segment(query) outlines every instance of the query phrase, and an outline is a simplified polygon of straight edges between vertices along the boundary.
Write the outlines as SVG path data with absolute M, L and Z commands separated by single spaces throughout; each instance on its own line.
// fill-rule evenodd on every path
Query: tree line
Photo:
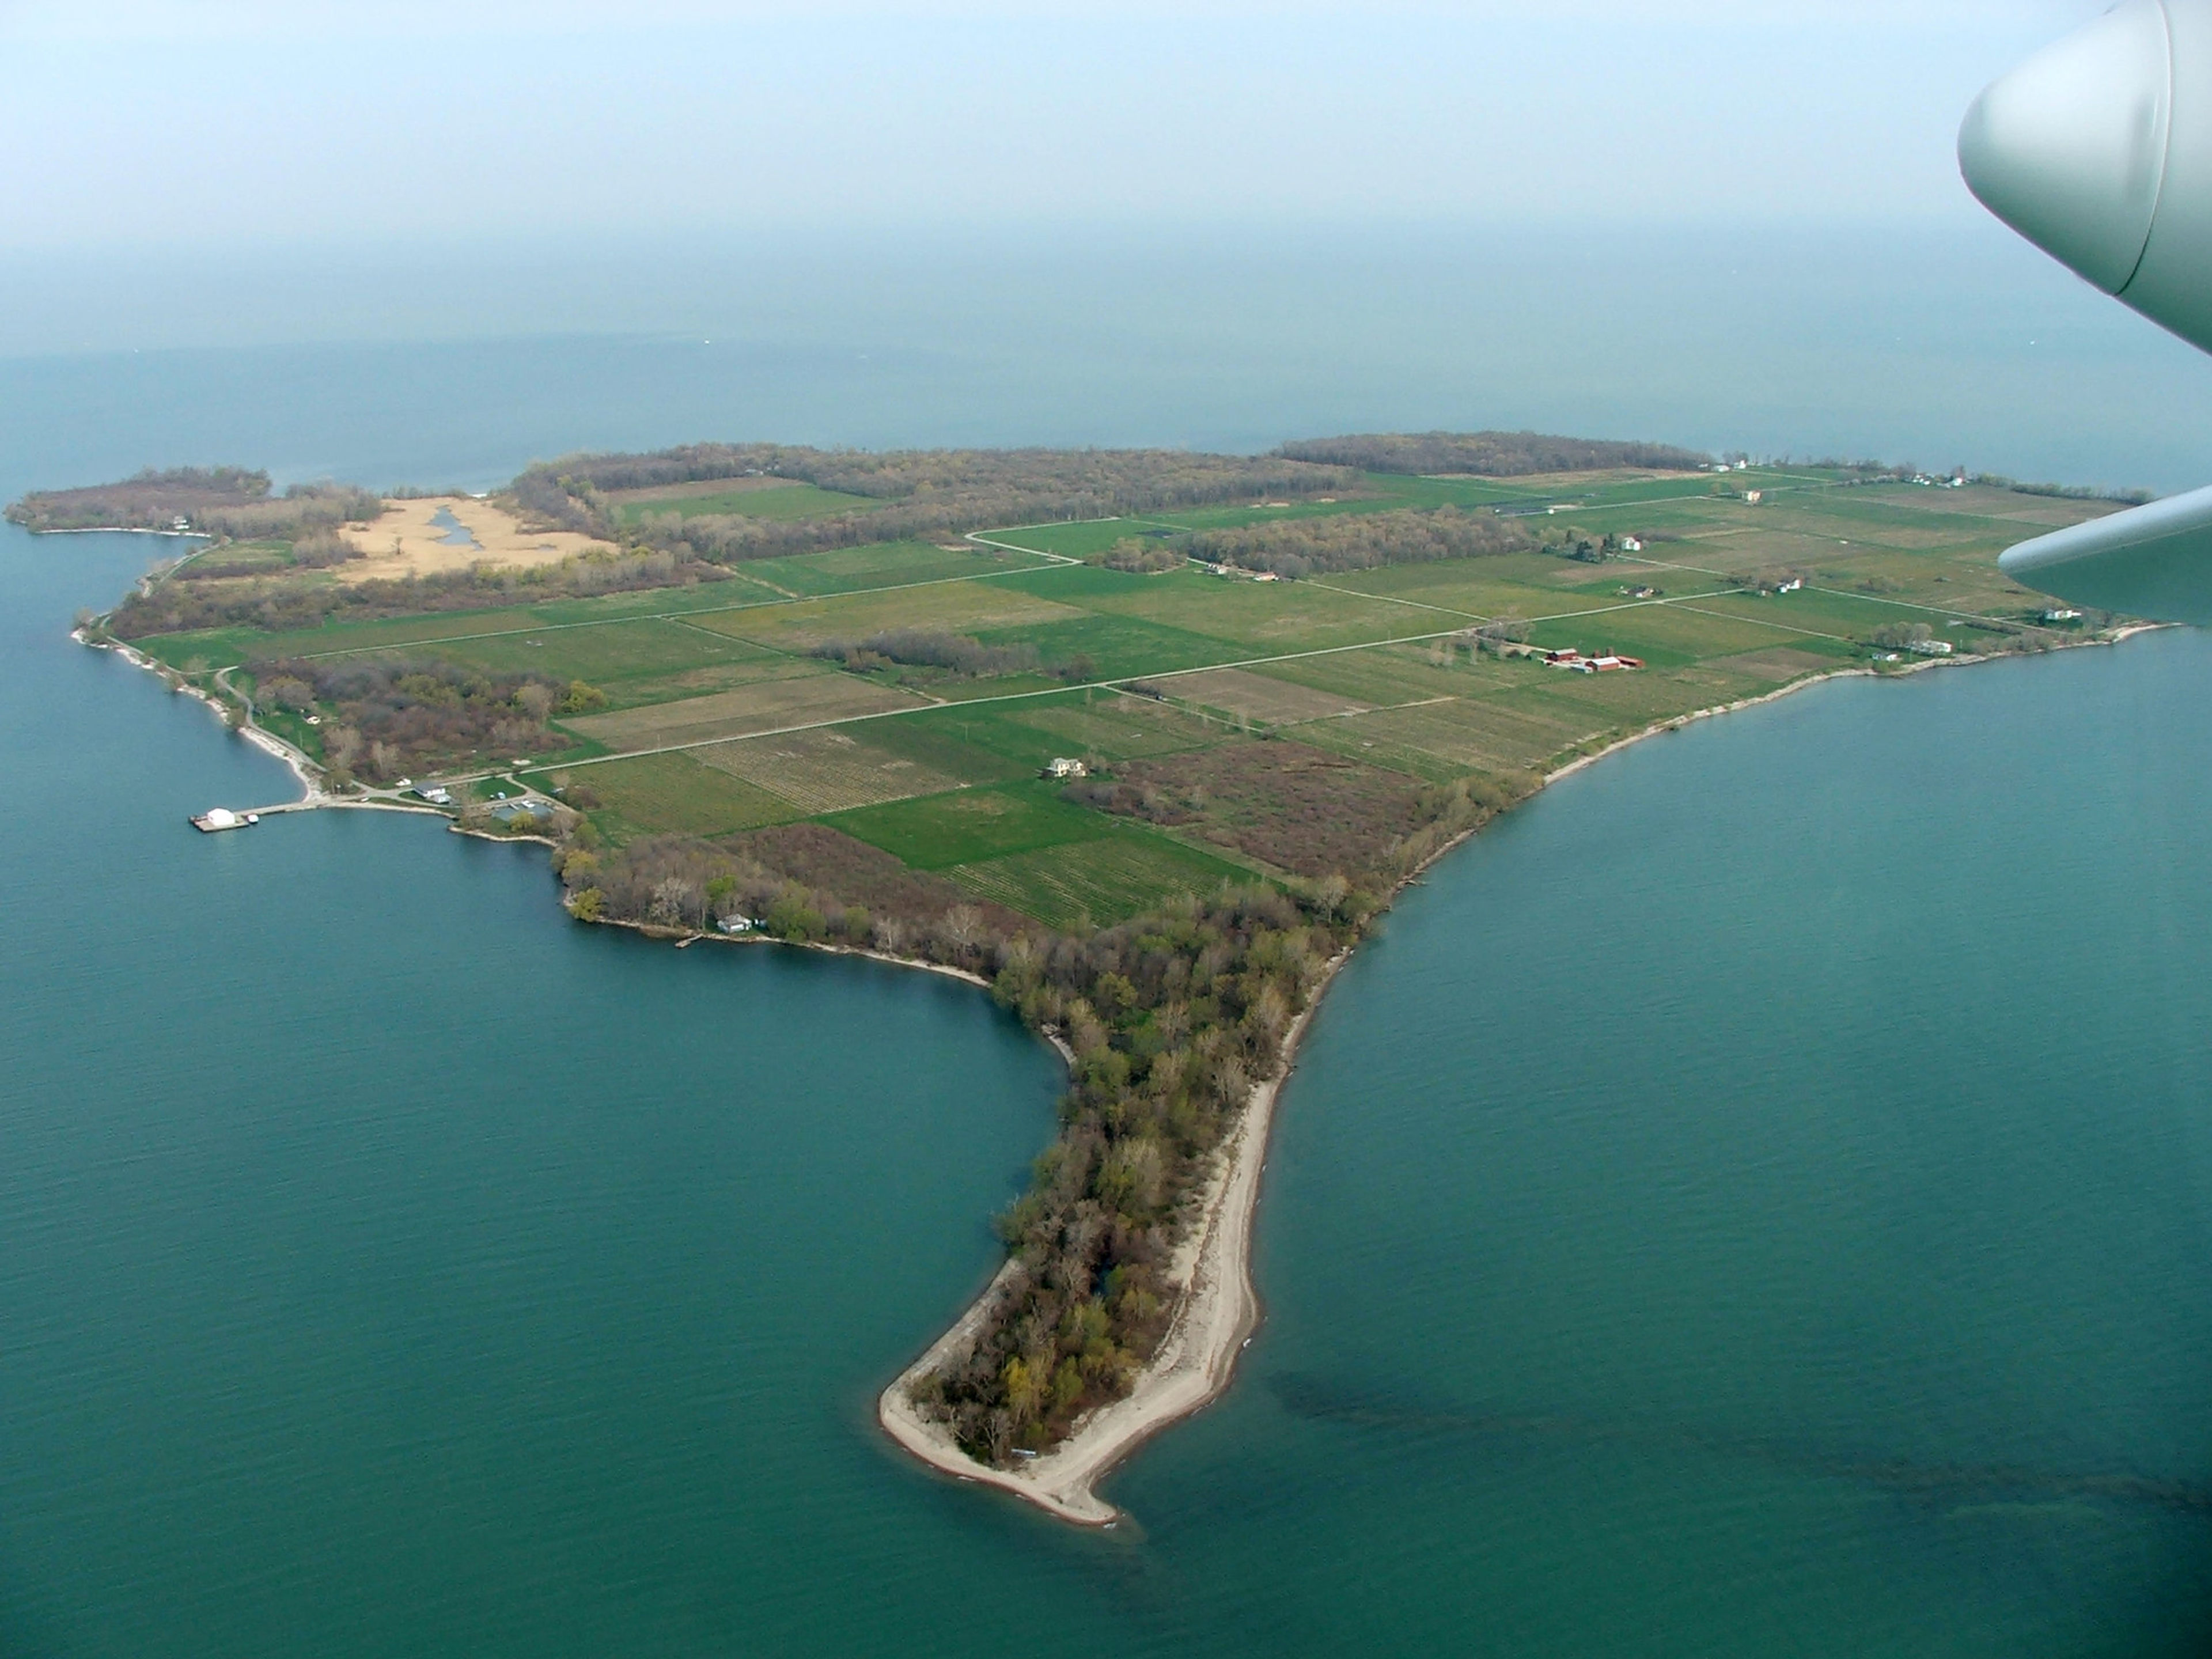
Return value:
M 1691 471 L 1712 464 L 1710 455 L 1668 445 L 1636 441 L 1595 441 L 1529 432 L 1482 431 L 1474 433 L 1366 434 L 1299 441 L 1282 445 L 1276 453 L 1291 459 L 1384 473 L 1415 475 L 1459 474 L 1504 477 L 1620 468 Z
M 1036 646 L 1024 642 L 1000 646 L 986 645 L 972 636 L 914 628 L 882 630 L 857 643 L 832 640 L 814 647 L 809 654 L 837 662 L 857 672 L 892 665 L 935 667 L 957 677 L 971 678 L 1036 670 L 1042 659 Z
M 1449 506 L 1434 509 L 1405 508 L 1370 514 L 1347 514 L 1276 520 L 1235 528 L 1194 532 L 1176 544 L 1201 561 L 1289 577 L 1527 550 L 1537 544 L 1519 523 Z
M 513 486 L 517 501 L 530 511 L 569 528 L 719 559 L 757 558 L 817 549 L 963 532 L 984 525 L 1103 517 L 1254 501 L 1351 493 L 1359 483 L 1352 471 L 1280 457 L 1244 457 L 1176 451 L 1017 449 L 871 452 L 773 445 L 700 444 L 650 454 L 576 456 L 529 469 Z M 756 519 L 741 514 L 684 514 L 680 501 L 625 526 L 609 495 L 622 490 L 751 477 L 783 477 L 881 503 L 865 511 L 786 520 Z
M 313 629 L 326 624 L 540 602 L 550 599 L 729 580 L 730 573 L 719 566 L 665 551 L 646 550 L 612 554 L 581 554 L 552 565 L 529 567 L 475 565 L 459 570 L 339 584 L 216 577 L 196 579 L 189 564 L 175 577 L 131 594 L 112 612 L 107 626 L 118 639 L 224 627 L 247 626 L 271 632 Z
M 105 527 L 169 530 L 181 520 L 191 532 L 236 540 L 297 540 L 346 523 L 373 519 L 383 509 L 380 497 L 354 486 L 326 483 L 295 484 L 275 496 L 268 473 L 234 467 L 147 470 L 118 483 L 68 489 L 31 492 L 7 506 L 5 517 L 35 532 Z

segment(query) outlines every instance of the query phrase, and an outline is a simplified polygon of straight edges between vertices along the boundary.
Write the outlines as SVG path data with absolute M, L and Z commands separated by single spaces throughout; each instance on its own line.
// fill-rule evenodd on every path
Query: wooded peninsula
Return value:
M 1111 1519 L 1088 1484 L 1146 1433 L 1218 1391 L 1252 1317 L 1243 1239 L 1275 1085 L 1326 980 L 1424 866 L 1559 773 L 1623 742 L 1843 672 L 1876 674 L 2114 638 L 2124 619 L 2055 607 L 1998 573 L 2004 546 L 2109 509 L 2078 494 L 1871 463 L 1753 463 L 1654 445 L 1490 433 L 1353 435 L 1291 443 L 1261 457 L 1149 450 L 864 452 L 725 443 L 538 464 L 489 496 L 295 484 L 235 467 L 149 471 L 120 483 L 33 493 L 6 510 L 32 530 L 146 529 L 192 539 L 80 635 L 136 659 L 294 761 L 316 803 L 443 811 L 471 833 L 544 841 L 569 914 L 674 940 L 769 941 L 866 952 L 971 975 L 1068 1060 L 1055 1134 L 996 1223 L 1006 1259 L 981 1301 L 885 1395 L 884 1423 L 931 1462 L 1011 1487 L 1073 1519 Z

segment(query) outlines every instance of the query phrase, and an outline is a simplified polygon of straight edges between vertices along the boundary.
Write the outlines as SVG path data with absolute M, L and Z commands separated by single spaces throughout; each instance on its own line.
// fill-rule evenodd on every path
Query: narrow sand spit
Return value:
M 1224 1393 L 1238 1358 L 1259 1321 L 1260 1304 L 1249 1274 L 1251 1236 L 1277 1097 L 1293 1065 L 1308 1023 L 1351 951 L 1333 960 L 1288 1035 L 1279 1073 L 1256 1088 L 1237 1127 L 1220 1150 L 1195 1224 L 1178 1251 L 1170 1277 L 1182 1290 L 1169 1334 L 1128 1396 L 1086 1415 L 1069 1438 L 1048 1452 L 1004 1470 L 977 1462 L 959 1448 L 944 1425 L 923 1416 L 909 1398 L 913 1384 L 963 1352 L 1002 1296 L 1013 1264 L 1009 1261 L 953 1326 L 893 1381 L 878 1398 L 878 1421 L 896 1443 L 933 1467 L 963 1480 L 1000 1487 L 1071 1523 L 1111 1526 L 1121 1513 L 1095 1493 L 1093 1485 L 1149 1437 Z M 1872 675 L 1871 667 L 1851 667 L 1796 681 L 1769 693 L 1662 721 L 1546 774 L 1546 787 L 1632 744 L 1698 720 L 1776 701 L 1832 679 Z M 1907 673 L 2005 659 L 1974 655 L 1900 665 Z M 2143 623 L 2117 630 L 2112 644 L 2166 625 Z M 1423 872 L 1474 833 L 1471 830 L 1436 852 Z
M 1093 1492 L 1094 1483 L 1152 1434 L 1207 1404 L 1225 1390 L 1237 1359 L 1259 1321 L 1260 1304 L 1250 1277 L 1251 1236 L 1276 1100 L 1319 999 L 1346 956 L 1334 960 L 1286 1037 L 1281 1069 L 1257 1087 L 1222 1149 L 1203 1195 L 1198 1219 L 1177 1251 L 1169 1278 L 1181 1291 L 1169 1333 L 1129 1395 L 1087 1414 L 1067 1440 L 1035 1459 L 1003 1471 L 976 1462 L 957 1446 L 944 1425 L 924 1417 L 908 1397 L 912 1384 L 964 1350 L 1004 1291 L 1011 1260 L 959 1321 L 884 1390 L 878 1405 L 879 1422 L 897 1443 L 924 1461 L 963 1480 L 1000 1486 L 1079 1525 L 1110 1525 L 1121 1513 Z

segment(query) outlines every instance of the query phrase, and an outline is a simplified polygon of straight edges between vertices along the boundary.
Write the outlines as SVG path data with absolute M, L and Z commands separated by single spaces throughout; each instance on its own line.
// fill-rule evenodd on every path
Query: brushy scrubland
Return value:
M 108 626 L 121 639 L 230 626 L 249 626 L 272 632 L 295 631 L 336 622 L 366 622 L 388 617 L 545 602 L 553 599 L 727 580 L 727 570 L 664 551 L 574 556 L 557 564 L 524 568 L 484 565 L 419 577 L 382 579 L 346 585 L 281 575 L 265 580 L 199 578 L 185 574 L 130 595 L 112 613 Z
M 319 732 L 333 782 L 341 785 L 357 778 L 386 784 L 411 773 L 567 747 L 570 741 L 546 726 L 551 716 L 586 713 L 605 705 L 605 694 L 580 682 L 561 683 L 545 676 L 475 672 L 437 663 L 280 660 L 252 665 L 259 702 L 304 712 L 321 704 L 337 714 Z
M 1241 790 L 1304 788 L 1307 806 L 1254 830 L 1278 866 L 1314 872 L 1287 888 L 1258 885 L 1186 902 L 1084 938 L 1054 933 L 817 823 L 707 840 L 659 836 L 608 850 L 581 823 L 555 858 L 574 915 L 679 932 L 709 931 L 738 917 L 784 940 L 875 950 L 976 973 L 1033 1029 L 1060 1041 L 1074 1056 L 1056 1139 L 1035 1164 L 1030 1188 L 998 1222 L 1016 1266 L 973 1346 L 957 1364 L 924 1382 L 917 1403 L 945 1422 L 964 1449 L 993 1463 L 1054 1443 L 1085 1411 L 1125 1395 L 1163 1337 L 1175 1297 L 1166 1271 L 1222 1146 L 1255 1085 L 1279 1071 L 1286 1036 L 1333 960 L 1352 944 L 1395 885 L 1440 849 L 1536 787 L 1519 775 L 1440 789 L 1389 784 L 1373 798 L 1344 799 L 1350 763 L 1291 743 L 1255 742 L 1187 779 L 1174 762 L 1143 769 L 1127 801 L 1108 782 L 1097 804 L 1124 811 L 1148 789 L 1161 792 L 1172 822 L 1203 821 L 1194 795 L 1236 805 Z
M 1523 551 L 1537 547 L 1540 540 L 1521 524 L 1483 511 L 1449 506 L 1433 508 L 1401 508 L 1278 520 L 1224 529 L 1126 538 L 1090 560 L 1098 566 L 1134 574 L 1153 574 L 1177 568 L 1190 560 L 1290 578 L 1395 565 Z
M 1470 434 L 1436 433 L 1353 434 L 1285 443 L 1276 453 L 1289 459 L 1380 472 L 1420 475 L 1466 474 L 1499 477 L 1608 469 L 1692 470 L 1711 464 L 1711 456 L 1666 445 L 1632 441 L 1593 441 L 1526 432 L 1484 432 Z
M 1528 550 L 1538 542 L 1521 524 L 1488 514 L 1448 506 L 1433 509 L 1405 509 L 1293 520 L 1194 533 L 1184 544 L 1189 554 L 1204 561 L 1292 577 L 1362 569 L 1382 565 L 1431 562 Z
M 581 456 L 533 468 L 516 481 L 514 494 L 526 509 L 593 536 L 628 533 L 649 544 L 717 559 L 747 559 L 831 547 L 964 532 L 985 525 L 1099 517 L 1241 502 L 1273 496 L 1301 499 L 1354 491 L 1360 482 L 1352 471 L 1278 457 L 1243 457 L 1150 450 L 961 450 L 869 453 L 765 445 L 708 444 L 647 455 Z M 732 514 L 683 515 L 678 500 L 626 531 L 606 497 L 618 490 L 761 477 L 787 478 L 881 503 L 866 509 L 781 521 Z
M 858 643 L 831 640 L 812 648 L 811 655 L 838 662 L 855 672 L 890 665 L 933 667 L 960 678 L 1011 673 L 1036 669 L 1041 659 L 1037 649 L 1030 645 L 988 646 L 970 636 L 921 629 L 896 629 L 878 632 Z

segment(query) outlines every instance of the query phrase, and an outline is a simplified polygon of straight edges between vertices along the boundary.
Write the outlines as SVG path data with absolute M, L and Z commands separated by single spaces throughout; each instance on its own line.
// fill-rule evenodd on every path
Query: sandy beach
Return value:
M 965 1348 L 1001 1294 L 1011 1261 L 950 1329 L 882 1393 L 878 1420 L 895 1441 L 923 1461 L 960 1479 L 1006 1489 L 1071 1523 L 1097 1526 L 1114 1524 L 1121 1513 L 1095 1493 L 1095 1483 L 1150 1436 L 1210 1402 L 1227 1389 L 1237 1358 L 1260 1321 L 1260 1302 L 1250 1276 L 1251 1237 L 1276 1103 L 1309 1022 L 1347 954 L 1334 958 L 1286 1036 L 1281 1068 L 1255 1088 L 1237 1126 L 1221 1148 L 1200 1204 L 1198 1218 L 1179 1248 L 1169 1276 L 1181 1293 L 1170 1329 L 1130 1395 L 1085 1416 L 1073 1436 L 1043 1455 L 1006 1470 L 979 1464 L 958 1447 L 945 1426 L 923 1416 L 910 1401 L 910 1386 Z

